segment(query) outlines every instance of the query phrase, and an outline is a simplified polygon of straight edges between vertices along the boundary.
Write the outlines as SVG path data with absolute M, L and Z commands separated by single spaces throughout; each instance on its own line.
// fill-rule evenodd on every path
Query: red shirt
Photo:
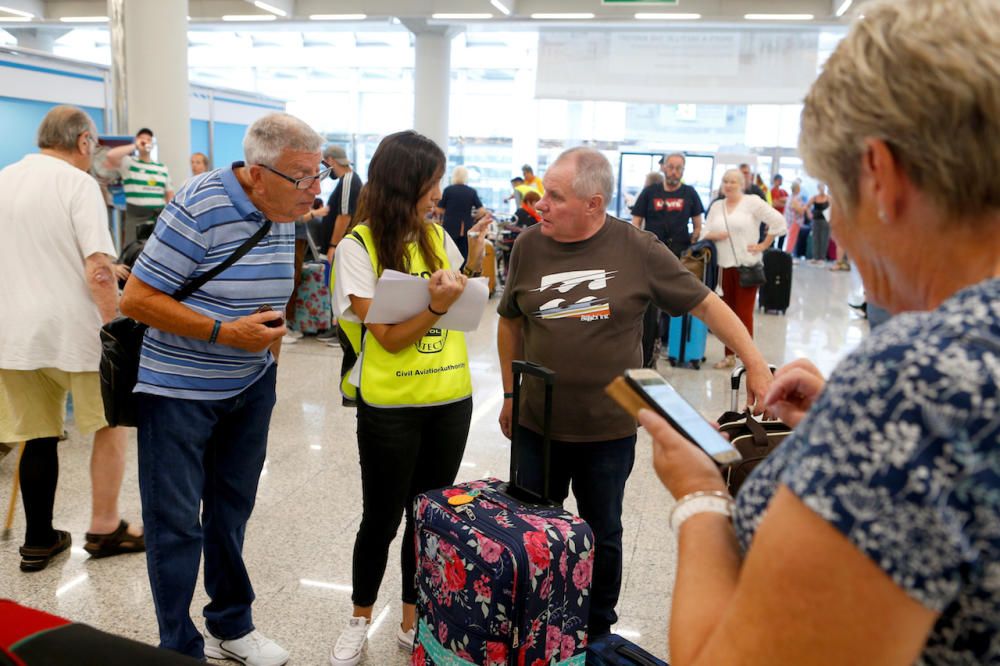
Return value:
M 788 192 L 779 187 L 771 189 L 771 194 L 772 202 L 776 202 L 780 199 L 785 199 L 786 203 L 789 196 Z M 785 205 L 778 205 L 777 203 L 773 203 L 773 207 L 779 212 L 784 214 L 785 209 Z

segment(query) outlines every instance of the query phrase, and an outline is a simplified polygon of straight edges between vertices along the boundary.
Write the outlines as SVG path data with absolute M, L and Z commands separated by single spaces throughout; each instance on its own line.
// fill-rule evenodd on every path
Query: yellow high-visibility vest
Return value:
M 397 353 L 388 352 L 369 331 L 363 329 L 360 323 L 341 321 L 340 324 L 356 351 L 361 351 L 360 393 L 366 404 L 379 407 L 431 406 L 456 402 L 471 396 L 472 388 L 465 337 L 463 332 L 436 328 L 431 329 L 416 343 Z M 376 277 L 382 273 L 370 228 L 366 225 L 359 225 L 344 239 L 360 243 L 365 249 L 371 261 Z M 410 274 L 429 278 L 432 272 L 425 262 L 417 243 L 408 245 Z M 443 268 L 451 269 L 445 247 L 444 228 L 433 224 L 431 237 L 435 253 L 441 260 Z

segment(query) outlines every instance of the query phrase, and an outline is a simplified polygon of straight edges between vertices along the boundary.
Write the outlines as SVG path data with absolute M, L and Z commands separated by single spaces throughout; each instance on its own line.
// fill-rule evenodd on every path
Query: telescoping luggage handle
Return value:
M 539 503 L 551 503 L 550 496 L 551 440 L 551 423 L 555 372 L 536 363 L 518 360 L 512 362 L 513 386 L 511 433 L 510 480 L 508 491 L 516 496 L 526 498 Z M 517 471 L 519 467 L 519 447 L 515 445 L 518 430 L 521 374 L 534 376 L 543 381 L 545 387 L 543 421 L 543 444 L 542 489 L 540 493 L 531 490 L 517 484 Z
M 745 366 L 741 365 L 733 370 L 731 377 L 731 386 L 732 394 L 731 411 L 739 413 L 743 411 L 739 403 L 739 393 L 741 385 L 742 376 L 747 372 Z M 768 366 L 773 375 L 776 370 L 776 366 L 770 365 Z

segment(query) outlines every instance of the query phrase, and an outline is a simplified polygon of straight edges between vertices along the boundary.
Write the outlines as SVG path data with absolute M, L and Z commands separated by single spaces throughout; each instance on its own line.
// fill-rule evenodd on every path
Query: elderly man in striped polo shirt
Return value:
M 144 340 L 136 391 L 139 395 L 139 476 L 148 551 L 147 561 L 162 646 L 196 657 L 231 658 L 255 666 L 275 666 L 286 662 L 289 653 L 255 629 L 250 612 L 254 594 L 241 554 L 245 527 L 253 509 L 258 481 L 265 457 L 270 416 L 275 400 L 276 360 L 286 328 L 281 317 L 293 286 L 294 220 L 309 211 L 329 170 L 321 161 L 322 138 L 301 120 L 285 114 L 270 114 L 253 123 L 244 137 L 245 161 L 192 178 L 162 212 L 126 286 L 121 305 L 122 312 L 150 326 Z M 265 225 L 274 224 L 248 253 L 181 303 L 170 297 L 185 283 L 221 263 Z M 204 583 L 211 601 L 205 608 L 206 631 L 200 634 L 189 615 L 202 549 L 205 555 Z

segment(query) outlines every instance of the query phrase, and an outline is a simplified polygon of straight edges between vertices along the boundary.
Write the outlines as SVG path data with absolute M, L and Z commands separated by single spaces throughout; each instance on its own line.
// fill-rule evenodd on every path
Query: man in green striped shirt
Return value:
M 137 131 L 135 143 L 114 148 L 108 151 L 105 163 L 105 168 L 119 171 L 126 196 L 126 211 L 123 247 L 136 239 L 136 228 L 140 225 L 153 222 L 166 204 L 172 199 L 174 194 L 167 166 L 152 160 L 151 153 L 154 145 L 153 132 L 146 127 Z M 137 152 L 139 157 L 132 157 Z

